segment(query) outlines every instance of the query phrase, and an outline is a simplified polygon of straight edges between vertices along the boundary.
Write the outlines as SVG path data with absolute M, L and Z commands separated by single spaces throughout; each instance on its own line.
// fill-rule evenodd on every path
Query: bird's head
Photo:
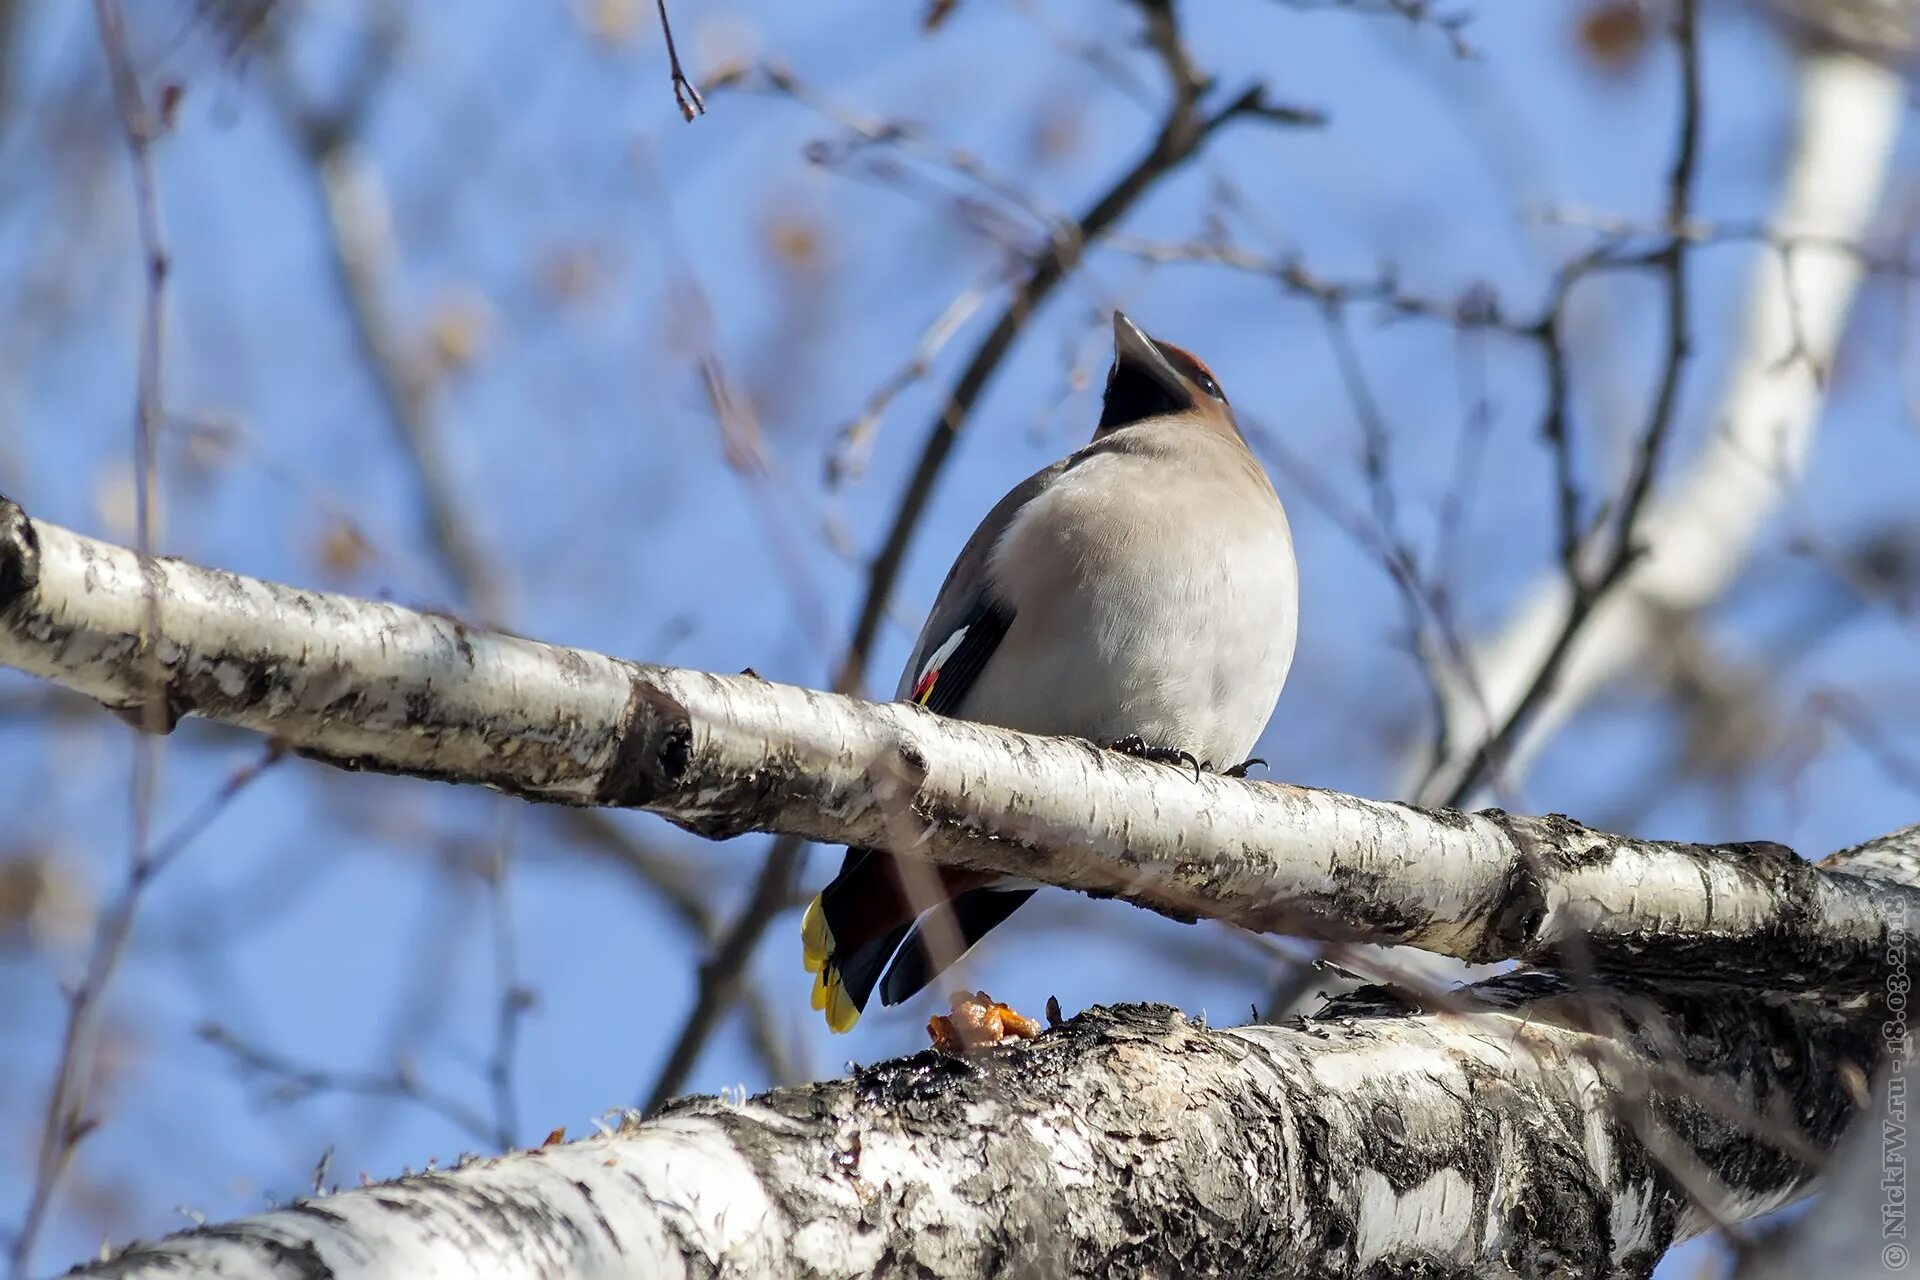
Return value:
M 1176 416 L 1238 436 L 1239 432 L 1233 413 L 1213 374 L 1202 361 L 1179 347 L 1153 339 L 1122 313 L 1113 314 L 1115 357 L 1107 379 L 1103 410 L 1096 436 L 1154 418 Z

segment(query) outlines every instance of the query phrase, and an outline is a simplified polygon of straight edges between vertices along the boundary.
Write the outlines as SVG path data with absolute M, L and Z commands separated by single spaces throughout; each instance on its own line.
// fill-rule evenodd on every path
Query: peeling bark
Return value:
M 1473 962 L 1513 958 L 1548 965 L 1569 955 L 1599 971 L 1753 982 L 1770 989 L 1867 987 L 1877 982 L 1890 928 L 1920 907 L 1912 885 L 1813 866 L 1778 844 L 1691 845 L 1608 836 L 1562 818 L 1420 809 L 1295 786 L 1190 775 L 1067 739 L 1044 739 L 934 716 L 906 704 L 874 704 L 761 680 L 640 664 L 501 634 L 395 605 L 284 587 L 163 558 L 142 567 L 134 552 L 34 520 L 0 497 L 0 661 L 88 694 L 144 725 L 148 700 L 164 698 L 165 724 L 192 713 L 273 735 L 309 757 L 340 766 L 488 786 L 538 801 L 647 808 L 708 837 L 772 830 L 830 842 L 899 847 L 902 822 L 920 835 L 912 851 L 939 863 L 1000 871 L 1095 894 L 1117 895 L 1176 918 L 1213 917 L 1251 928 L 1418 946 Z M 148 589 L 156 599 L 157 639 L 141 652 Z

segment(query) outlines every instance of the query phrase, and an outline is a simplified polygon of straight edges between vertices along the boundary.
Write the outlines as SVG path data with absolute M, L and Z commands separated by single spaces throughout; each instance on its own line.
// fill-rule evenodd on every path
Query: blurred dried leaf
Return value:
M 157 100 L 157 114 L 159 131 L 163 133 L 171 132 L 175 125 L 179 107 L 185 95 L 185 86 L 177 81 L 168 81 L 160 87 Z
M 782 216 L 775 219 L 768 228 L 768 236 L 772 252 L 780 264 L 797 272 L 815 275 L 824 257 L 822 234 L 816 224 L 789 216 Z
M 1060 102 L 1048 106 L 1037 115 L 1030 145 L 1031 155 L 1034 160 L 1057 160 L 1078 150 L 1084 142 L 1084 115 L 1078 103 Z
M 1650 34 L 1648 16 L 1640 0 L 1596 0 L 1586 6 L 1580 15 L 1576 32 L 1579 49 L 1593 65 L 1607 74 L 1622 74 L 1638 65 L 1647 48 Z
M 459 371 L 471 365 L 484 346 L 493 322 L 493 312 L 484 299 L 473 293 L 463 293 L 445 299 L 436 307 L 428 329 L 436 365 L 444 372 Z
M 637 0 L 584 0 L 577 8 L 577 15 L 581 24 L 591 37 L 607 45 L 617 47 L 631 44 L 635 36 L 640 9 Z
M 40 948 L 79 941 L 88 928 L 94 911 L 91 896 L 86 887 L 73 878 L 49 848 L 29 848 L 0 858 L 0 943 Z
M 105 531 L 118 540 L 127 541 L 137 537 L 137 488 L 131 463 L 124 460 L 107 463 L 94 484 L 94 500 L 96 516 Z M 164 507 L 159 490 L 156 485 L 152 510 L 152 532 L 157 541 L 164 531 Z
M 371 557 L 371 548 L 366 538 L 357 527 L 345 520 L 335 520 L 321 538 L 317 549 L 319 562 L 325 573 L 336 579 L 349 579 L 356 575 Z
M 554 303 L 576 303 L 588 300 L 599 292 L 599 286 L 611 270 L 604 251 L 598 246 L 577 243 L 554 246 L 543 255 L 537 269 L 539 287 Z
M 212 414 L 204 414 L 194 419 L 177 422 L 175 426 L 184 446 L 184 461 L 189 468 L 199 472 L 209 472 L 230 465 L 238 456 L 241 439 L 239 427 Z

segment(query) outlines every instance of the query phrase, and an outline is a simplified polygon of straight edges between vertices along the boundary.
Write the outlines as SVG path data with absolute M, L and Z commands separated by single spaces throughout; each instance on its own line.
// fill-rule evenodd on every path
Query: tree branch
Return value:
M 1829 1149 L 1854 1111 L 1842 1079 L 1878 1054 L 1873 1017 L 1804 1000 L 1707 990 L 1575 992 L 1549 975 L 1527 973 L 1480 985 L 1480 1012 L 1416 1015 L 1375 988 L 1338 1001 L 1304 1023 L 1211 1030 L 1159 1005 L 1088 1011 L 1031 1040 L 965 1059 L 928 1051 L 838 1080 L 744 1100 L 698 1098 L 593 1138 L 374 1185 L 131 1248 L 78 1274 L 90 1276 L 365 1277 L 429 1273 L 442 1264 L 499 1275 L 972 1276 L 1010 1274 L 1646 1276 L 1670 1242 L 1771 1210 L 1805 1192 L 1815 1171 L 1778 1144 Z M 1588 1031 L 1597 1001 L 1638 1030 L 1621 1042 Z M 1667 1152 L 1711 1176 L 1709 1203 L 1679 1185 Z
M 1213 917 L 1251 929 L 1415 945 L 1473 962 L 1512 958 L 1548 964 L 1576 944 L 1595 969 L 1756 982 L 1771 989 L 1877 982 L 1888 933 L 1920 906 L 1920 890 L 1814 867 L 1778 844 L 1693 845 L 1607 836 L 1562 818 L 1425 810 L 1299 787 L 1202 777 L 1092 747 L 764 681 L 639 664 L 494 633 L 393 605 L 288 588 L 167 559 L 153 560 L 36 520 L 0 498 L 0 660 L 119 707 L 139 698 L 142 665 L 163 673 L 169 719 L 196 714 L 276 736 L 304 755 L 340 766 L 484 785 L 538 801 L 645 808 L 710 838 L 761 830 L 843 844 L 897 847 L 902 821 L 925 831 L 911 852 L 944 865 L 992 870 L 1137 903 L 1177 918 Z M 160 599 L 163 628 L 147 655 L 140 650 L 144 590 Z

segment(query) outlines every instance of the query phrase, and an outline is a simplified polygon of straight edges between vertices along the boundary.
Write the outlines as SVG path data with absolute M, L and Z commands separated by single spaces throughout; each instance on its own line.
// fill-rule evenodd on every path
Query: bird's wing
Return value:
M 889 855 L 876 849 L 849 847 L 838 874 L 810 904 L 803 925 L 806 967 L 816 974 L 814 1005 L 826 1011 L 830 1027 L 842 1031 L 853 1024 L 916 918 L 933 903 L 914 900 L 905 889 Z M 1043 491 L 1067 464 L 1060 462 L 1030 477 L 996 504 L 973 533 L 948 574 L 902 676 L 897 696 L 943 715 L 964 715 L 964 702 L 1012 624 L 1015 614 L 989 580 L 991 550 L 1022 507 Z M 978 873 L 938 871 L 942 893 L 958 896 L 995 879 Z
M 990 583 L 989 568 L 993 547 L 1024 506 L 1042 493 L 1072 463 L 1070 458 L 1041 470 L 1010 491 L 983 519 L 957 557 L 941 587 L 901 677 L 895 697 L 920 703 L 942 714 L 959 714 L 960 699 L 1012 622 L 1011 610 Z M 997 611 L 1007 616 L 996 624 L 988 615 Z M 922 688 L 930 672 L 938 676 L 926 690 Z M 989 623 L 985 633 L 973 630 L 983 619 Z M 956 678 L 955 670 L 966 672 L 965 679 Z

